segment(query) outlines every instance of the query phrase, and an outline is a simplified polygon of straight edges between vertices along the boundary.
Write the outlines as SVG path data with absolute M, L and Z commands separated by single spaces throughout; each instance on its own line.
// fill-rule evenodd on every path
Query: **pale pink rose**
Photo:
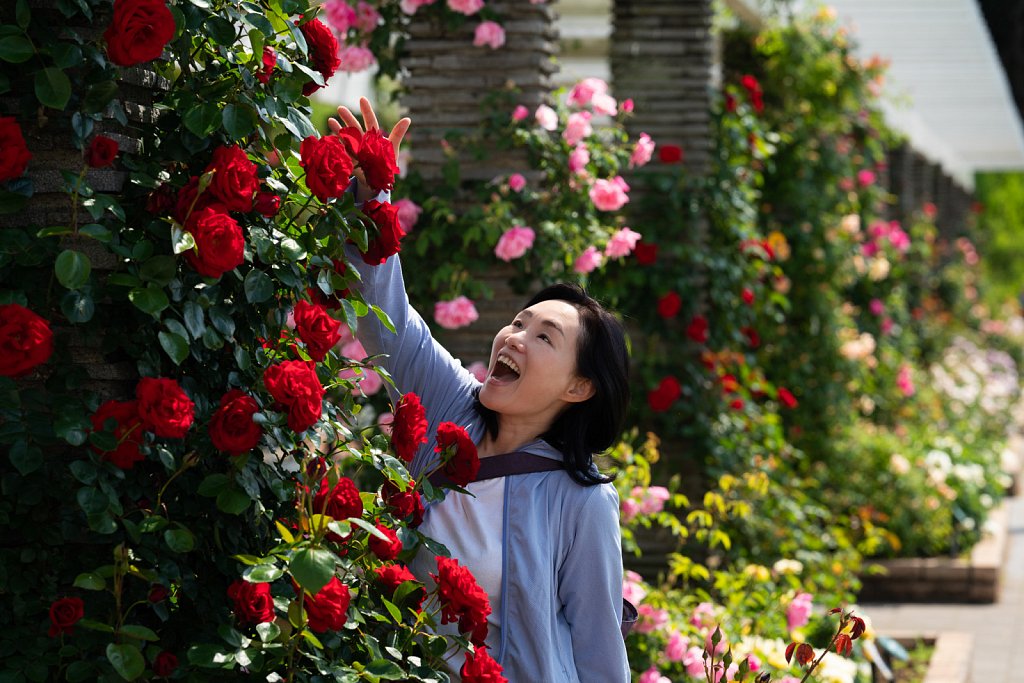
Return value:
M 689 620 L 690 624 L 704 629 L 714 623 L 714 608 L 711 602 L 701 602 L 695 607 L 694 611 Z
M 562 136 L 570 146 L 575 146 L 580 143 L 583 139 L 592 134 L 593 130 L 590 122 L 591 118 L 590 112 L 582 111 L 584 112 L 574 112 L 569 117 L 564 131 Z
M 621 107 L 621 111 L 628 113 L 632 113 L 634 109 L 634 102 L 630 97 L 622 102 Z
M 678 632 L 674 631 L 669 638 L 665 648 L 665 654 L 669 661 L 678 662 L 683 661 L 689 645 L 689 639 Z
M 552 131 L 556 130 L 558 126 L 558 118 L 557 114 L 551 107 L 541 104 L 535 111 L 535 119 L 538 125 L 545 130 Z
M 569 155 L 568 164 L 570 172 L 577 173 L 585 169 L 590 160 L 590 152 L 584 144 L 578 144 Z
M 621 507 L 620 518 L 623 523 L 627 523 L 631 521 L 639 514 L 640 510 L 639 504 L 635 499 L 627 498 L 621 501 Z
M 341 351 L 343 356 L 355 360 L 362 360 L 367 357 L 367 353 L 360 341 L 357 339 L 353 339 L 342 346 Z
M 381 15 L 373 6 L 366 2 L 361 0 L 358 4 L 356 11 L 357 18 L 355 24 L 359 31 L 365 33 L 370 33 L 375 30 L 381 19 Z
M 642 577 L 637 573 L 631 570 L 626 570 L 623 582 L 623 598 L 635 605 L 640 604 L 647 595 L 647 591 L 642 584 Z
M 519 121 L 523 120 L 529 116 L 529 112 L 528 108 L 523 105 L 517 105 L 513 111 L 511 117 L 513 121 Z
M 478 319 L 478 313 L 472 301 L 463 295 L 461 295 L 452 301 L 439 301 L 435 303 L 434 312 L 434 319 L 441 326 L 447 329 L 456 329 L 467 326 Z
M 467 371 L 475 378 L 482 383 L 486 378 L 487 372 L 487 368 L 486 364 L 480 361 L 472 362 L 467 368 Z
M 813 610 L 812 596 L 808 593 L 799 593 L 793 599 L 787 608 L 786 616 L 788 630 L 791 631 L 802 627 L 808 623 Z
M 526 179 L 522 174 L 516 173 L 509 176 L 508 182 L 510 189 L 516 192 L 520 192 L 526 185 Z
M 393 203 L 397 211 L 397 217 L 399 224 L 403 231 L 407 234 L 411 231 L 416 224 L 423 209 L 409 198 L 402 198 Z
M 889 241 L 895 249 L 901 253 L 905 253 L 910 247 L 910 239 L 908 234 L 901 228 L 897 222 L 893 221 L 890 225 L 890 230 L 888 234 Z
M 662 629 L 667 625 L 669 616 L 667 610 L 656 608 L 646 604 L 642 604 L 637 607 L 639 616 L 636 624 L 634 628 L 637 633 L 650 633 Z
M 898 371 L 897 380 L 897 385 L 902 394 L 906 397 L 914 396 L 915 392 L 915 387 L 913 381 L 912 370 L 910 366 L 906 364 L 903 364 Z
M 747 658 L 748 666 L 750 672 L 756 672 L 761 669 L 763 664 L 759 657 L 753 654 L 749 654 Z
M 889 335 L 892 331 L 894 325 L 894 321 L 891 318 L 887 317 L 882 320 L 880 326 L 880 330 L 883 335 Z
M 735 680 L 735 676 L 739 669 L 739 664 L 734 662 L 726 669 L 724 679 L 726 682 Z M 716 671 L 716 682 L 720 678 L 717 674 L 719 674 L 721 670 Z
M 634 231 L 627 227 L 623 227 L 614 233 L 607 244 L 605 250 L 605 255 L 609 258 L 620 258 L 629 255 L 634 250 L 636 243 L 641 239 L 641 234 Z
M 645 133 L 641 133 L 639 138 L 635 145 L 629 161 L 629 168 L 641 167 L 647 164 L 651 159 L 656 146 L 654 141 Z
M 448 7 L 454 11 L 461 13 L 468 16 L 473 15 L 483 8 L 484 4 L 483 0 L 447 0 Z
M 377 419 L 377 424 L 383 434 L 390 437 L 392 433 L 394 418 L 394 414 L 391 412 L 382 412 Z
M 477 25 L 474 35 L 473 45 L 477 47 L 489 46 L 492 49 L 497 49 L 505 45 L 506 37 L 505 31 L 502 26 L 492 21 L 484 21 Z
M 692 646 L 687 651 L 682 661 L 687 673 L 692 677 L 703 678 L 705 671 L 704 672 L 703 650 L 698 646 Z
M 496 257 L 507 262 L 522 256 L 532 247 L 535 237 L 535 231 L 529 227 L 515 225 L 502 235 L 494 251 Z
M 610 180 L 606 179 L 599 179 L 594 182 L 589 192 L 589 197 L 597 209 L 603 211 L 615 211 L 619 209 L 629 201 L 628 196 L 622 185 L 614 179 Z
M 400 9 L 406 14 L 413 15 L 420 7 L 432 4 L 437 0 L 400 0 Z
M 670 679 L 664 676 L 663 677 L 654 665 L 652 667 L 640 675 L 636 683 L 671 683 Z
M 655 514 L 663 510 L 665 502 L 669 499 L 670 495 L 666 487 L 658 486 L 651 486 L 644 493 L 640 503 L 642 513 L 646 515 Z
M 618 105 L 615 99 L 606 93 L 595 93 L 591 101 L 592 108 L 595 113 L 600 115 L 613 116 L 617 113 Z
M 588 105 L 597 93 L 603 94 L 607 92 L 608 87 L 606 82 L 598 78 L 591 77 L 584 79 L 576 84 L 572 89 L 568 97 L 568 104 L 580 107 Z
M 866 187 L 874 184 L 877 175 L 872 171 L 868 169 L 863 169 L 857 172 L 857 181 L 861 187 Z
M 351 46 L 345 46 L 338 50 L 338 57 L 340 61 L 339 70 L 350 73 L 356 73 L 364 71 L 372 67 L 376 64 L 376 59 L 372 51 L 363 45 L 355 45 Z
M 881 300 L 877 298 L 873 298 L 869 304 L 869 309 L 872 314 L 876 316 L 880 316 L 884 314 L 885 310 L 884 304 Z
M 573 268 L 576 273 L 583 274 L 589 273 L 599 267 L 603 261 L 603 255 L 593 246 L 588 246 L 586 250 L 575 260 Z
M 343 37 L 348 32 L 349 28 L 356 24 L 357 20 L 356 10 L 352 7 L 344 0 L 326 0 L 322 5 L 327 23 L 336 33 Z

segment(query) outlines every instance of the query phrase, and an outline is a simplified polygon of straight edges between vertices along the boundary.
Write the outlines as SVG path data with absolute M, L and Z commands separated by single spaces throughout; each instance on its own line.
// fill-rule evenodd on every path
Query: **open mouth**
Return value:
M 514 382 L 520 378 L 521 372 L 520 368 L 516 362 L 506 355 L 503 354 L 498 356 L 493 369 L 490 375 L 490 380 L 499 384 L 505 384 Z

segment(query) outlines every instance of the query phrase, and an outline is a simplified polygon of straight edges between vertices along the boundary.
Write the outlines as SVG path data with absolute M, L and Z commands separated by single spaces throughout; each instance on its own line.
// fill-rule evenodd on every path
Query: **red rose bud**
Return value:
M 275 194 L 268 192 L 260 191 L 256 197 L 254 208 L 259 213 L 267 218 L 271 218 L 279 212 L 281 204 L 281 197 Z
M 723 393 L 735 393 L 739 388 L 739 384 L 734 375 L 730 374 L 722 375 L 721 382 Z
M 388 537 L 387 541 L 375 535 L 370 534 L 368 543 L 370 550 L 380 559 L 384 561 L 390 561 L 395 559 L 399 555 L 402 550 L 403 546 L 395 531 L 378 523 L 376 527 L 378 531 Z
M 49 323 L 34 312 L 18 304 L 2 304 L 0 308 L 0 376 L 9 377 L 20 377 L 28 374 L 38 366 L 48 361 L 53 351 L 53 336 Z
M 0 182 L 5 182 L 21 176 L 24 172 L 32 156 L 25 142 L 20 125 L 14 117 L 0 117 L 0 170 Z
M 468 435 L 465 429 L 451 422 L 442 422 L 438 427 L 436 452 L 440 453 L 445 460 L 441 471 L 458 486 L 463 487 L 474 480 L 479 470 L 480 463 L 476 447 Z
M 473 653 L 466 652 L 465 661 L 460 671 L 460 676 L 463 683 L 507 683 L 507 679 L 502 674 L 504 668 L 490 656 L 486 647 L 477 647 Z
M 300 147 L 300 164 L 306 171 L 306 184 L 310 191 L 322 202 L 338 197 L 346 190 L 350 182 L 353 168 L 353 163 L 345 146 L 337 136 L 318 137 L 314 135 L 304 139 Z
M 109 60 L 118 66 L 131 66 L 153 60 L 160 57 L 166 44 L 173 38 L 175 31 L 175 24 L 173 16 L 164 0 L 115 0 L 111 23 L 104 33 Z
M 253 416 L 260 410 L 256 400 L 239 389 L 233 389 L 221 397 L 219 406 L 211 418 L 209 429 L 209 434 L 214 447 L 233 456 L 238 456 L 251 450 L 257 446 L 262 435 L 262 427 L 253 421 Z
M 325 392 L 316 374 L 315 367 L 312 363 L 298 360 L 288 360 L 266 368 L 263 376 L 264 384 L 274 400 L 286 408 L 288 412 L 288 425 L 293 431 L 301 433 L 315 424 L 322 414 L 322 403 Z
M 85 161 L 88 166 L 95 168 L 105 167 L 111 165 L 116 158 L 119 148 L 117 141 L 102 135 L 96 135 L 91 141 L 85 152 Z
M 663 412 L 668 410 L 681 395 L 681 386 L 678 380 L 672 376 L 667 376 L 661 380 L 657 388 L 648 394 L 648 403 L 651 409 L 655 412 Z
M 237 221 L 225 212 L 223 206 L 211 205 L 193 211 L 185 224 L 185 230 L 191 233 L 196 247 L 185 252 L 185 259 L 194 270 L 205 277 L 217 279 L 227 272 L 232 270 L 244 262 L 244 252 L 245 240 L 242 230 Z
M 328 583 L 324 586 L 314 595 L 306 595 L 303 606 L 308 619 L 309 628 L 316 633 L 321 633 L 340 630 L 347 621 L 347 611 L 350 601 L 350 595 L 348 586 L 332 576 Z
M 745 404 L 742 399 L 737 398 L 730 402 L 730 408 L 737 411 L 742 410 Z
M 132 469 L 135 463 L 145 459 L 140 450 L 144 442 L 144 427 L 138 411 L 138 401 L 123 402 L 110 400 L 100 406 L 90 418 L 94 432 L 103 432 L 108 421 L 112 420 L 115 424 L 113 434 L 117 441 L 117 447 L 111 451 L 101 451 L 94 446 L 93 450 L 102 454 L 102 459 L 110 462 L 122 470 Z
M 214 150 L 211 161 L 203 172 L 213 174 L 207 191 L 229 211 L 247 212 L 252 210 L 254 195 L 259 189 L 260 182 L 257 173 L 257 167 L 239 146 L 220 146 Z
M 397 456 L 406 463 L 410 463 L 419 446 L 427 442 L 427 430 L 428 426 L 425 416 L 425 410 L 416 394 L 411 392 L 402 396 L 395 409 L 391 437 L 392 445 Z
M 155 675 L 159 677 L 170 677 L 178 669 L 179 661 L 175 655 L 166 651 L 162 651 L 153 659 L 152 666 Z
M 487 631 L 487 617 L 491 612 L 488 596 L 479 586 L 471 572 L 466 567 L 460 566 L 457 560 L 452 558 L 436 557 L 438 568 L 438 574 L 429 574 L 437 584 L 437 595 L 442 608 L 441 624 L 458 623 L 459 633 L 468 634 L 474 645 L 483 646 Z
M 778 398 L 786 407 L 791 409 L 797 407 L 798 402 L 794 395 L 787 389 L 783 387 L 778 387 L 777 394 Z
M 374 222 L 379 234 L 370 240 L 367 251 L 362 255 L 363 261 L 369 265 L 381 265 L 391 256 L 400 251 L 400 240 L 405 235 L 398 220 L 398 210 L 393 204 L 380 202 L 372 199 L 364 203 L 362 212 Z
M 308 54 L 314 69 L 320 72 L 325 83 L 332 77 L 340 64 L 338 43 L 332 31 L 318 19 L 314 18 L 299 27 L 305 39 L 308 49 Z M 303 86 L 302 94 L 307 97 L 324 86 L 309 81 Z
M 52 603 L 49 610 L 49 615 L 51 624 L 47 634 L 52 638 L 62 634 L 73 635 L 74 625 L 84 617 L 84 603 L 79 597 L 66 597 L 57 600 Z
M 328 351 L 336 345 L 341 338 L 339 330 L 341 323 L 329 315 L 323 307 L 300 299 L 295 305 L 293 314 L 298 334 L 300 338 L 305 344 L 311 358 L 318 362 L 323 361 Z
M 238 578 L 228 588 L 227 593 L 233 604 L 234 612 L 239 621 L 244 624 L 254 624 L 270 622 L 275 620 L 276 616 L 269 583 L 252 583 Z
M 143 377 L 139 382 L 136 389 L 139 415 L 142 421 L 144 428 L 163 438 L 182 438 L 193 423 L 195 407 L 194 403 L 173 379 Z
M 748 306 L 753 304 L 755 299 L 754 293 L 751 289 L 747 288 L 743 288 L 741 295 L 743 302 Z
M 669 319 L 675 317 L 678 313 L 681 307 L 681 297 L 676 292 L 672 291 L 659 298 L 657 305 L 657 311 L 659 316 L 665 319 Z
M 659 161 L 665 164 L 671 164 L 680 163 L 683 158 L 683 151 L 681 147 L 676 145 L 660 145 L 658 149 Z
M 388 481 L 381 487 L 381 496 L 383 501 L 397 518 L 407 522 L 414 528 L 419 526 L 422 522 L 425 509 L 419 490 L 411 489 L 401 492 L 394 483 Z

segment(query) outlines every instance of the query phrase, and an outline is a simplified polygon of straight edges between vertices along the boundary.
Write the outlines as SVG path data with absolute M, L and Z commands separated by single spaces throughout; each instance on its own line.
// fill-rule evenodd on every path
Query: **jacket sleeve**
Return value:
M 570 628 L 575 666 L 580 681 L 626 683 L 630 682 L 630 672 L 620 626 L 622 611 L 622 561 L 620 537 L 618 496 L 613 486 L 606 484 L 592 487 L 585 503 L 579 513 L 572 543 L 560 568 L 558 577 L 559 595 Z

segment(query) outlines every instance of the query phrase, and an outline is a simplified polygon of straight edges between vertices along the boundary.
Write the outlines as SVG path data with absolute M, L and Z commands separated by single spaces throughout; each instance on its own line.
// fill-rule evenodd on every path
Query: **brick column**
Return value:
M 895 198 L 895 202 L 889 207 L 890 218 L 903 223 L 912 215 L 911 168 L 912 152 L 906 144 L 902 144 L 888 152 L 887 158 L 888 170 L 888 192 Z

